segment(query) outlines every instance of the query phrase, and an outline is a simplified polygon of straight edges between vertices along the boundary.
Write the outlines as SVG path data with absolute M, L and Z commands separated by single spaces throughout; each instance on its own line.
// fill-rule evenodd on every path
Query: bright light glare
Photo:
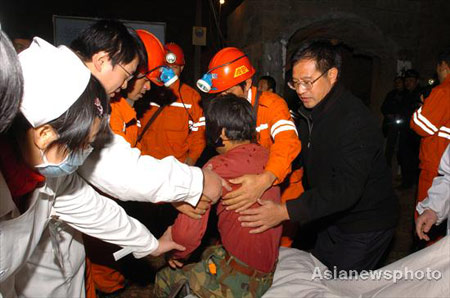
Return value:
M 219 2 L 222 6 L 225 2 L 225 0 L 220 0 Z

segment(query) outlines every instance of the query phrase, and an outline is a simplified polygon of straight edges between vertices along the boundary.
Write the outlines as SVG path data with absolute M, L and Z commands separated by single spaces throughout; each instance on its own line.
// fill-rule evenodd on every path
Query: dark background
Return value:
M 101 18 L 109 18 L 150 22 L 166 22 L 166 41 L 178 43 L 184 49 L 187 63 L 183 75 L 183 79 L 192 86 L 194 82 L 194 47 L 192 43 L 192 28 L 195 24 L 197 5 L 201 5 L 201 25 L 207 27 L 207 46 L 202 46 L 201 65 L 202 72 L 206 70 L 209 60 L 216 51 L 223 47 L 214 21 L 213 6 L 224 35 L 226 39 L 226 18 L 243 0 L 227 0 L 221 8 L 218 0 L 198 0 L 174 1 L 170 0 L 162 1 L 147 0 L 107 1 L 88 1 L 84 0 L 78 1 L 50 1 L 0 0 L 0 20 L 3 30 L 12 38 L 19 35 L 27 34 L 33 36 L 39 36 L 53 43 L 53 15 Z

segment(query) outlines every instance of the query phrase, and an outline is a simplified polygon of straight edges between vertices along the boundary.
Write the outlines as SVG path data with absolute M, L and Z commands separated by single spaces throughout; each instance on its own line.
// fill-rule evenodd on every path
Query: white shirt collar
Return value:
M 251 105 L 252 101 L 252 89 L 250 88 L 248 92 L 247 99 Z
M 132 100 L 127 98 L 126 100 L 128 104 L 132 107 L 134 106 L 135 101 Z

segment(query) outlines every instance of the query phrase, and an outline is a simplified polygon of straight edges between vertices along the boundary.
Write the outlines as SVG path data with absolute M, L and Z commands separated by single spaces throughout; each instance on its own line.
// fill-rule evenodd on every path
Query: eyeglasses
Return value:
M 119 64 L 116 65 L 120 66 L 121 69 L 126 73 L 128 77 L 127 76 L 127 81 L 130 81 L 132 78 L 133 80 L 134 74 L 132 74 L 128 71 L 121 65 Z
M 303 80 L 298 81 L 294 81 L 292 80 L 288 82 L 288 86 L 293 90 L 298 90 L 299 87 L 301 87 L 305 89 L 306 90 L 311 90 L 313 86 L 313 84 L 317 81 L 325 74 L 330 70 L 330 68 L 325 71 L 318 77 L 315 79 L 311 81 L 301 81 Z

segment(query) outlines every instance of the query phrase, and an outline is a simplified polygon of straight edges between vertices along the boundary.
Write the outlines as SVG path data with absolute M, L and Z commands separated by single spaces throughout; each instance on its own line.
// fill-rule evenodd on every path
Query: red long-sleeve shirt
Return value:
M 281 225 L 258 234 L 249 234 L 250 228 L 243 228 L 238 220 L 239 214 L 233 211 L 227 211 L 224 205 L 217 203 L 218 227 L 223 246 L 229 253 L 248 265 L 253 268 L 263 272 L 271 272 L 273 269 L 278 256 L 278 251 L 282 229 Z M 257 144 L 247 144 L 236 147 L 224 154 L 212 158 L 205 166 L 212 165 L 214 170 L 218 175 L 227 180 L 241 176 L 245 174 L 258 174 L 262 173 L 269 157 L 269 151 L 263 147 Z M 184 214 L 179 214 L 172 228 L 172 235 L 174 241 L 186 247 L 186 250 L 182 252 L 177 251 L 174 255 L 175 258 L 184 258 L 197 248 L 200 243 L 206 229 L 210 210 L 199 220 L 192 219 Z M 273 186 L 264 193 L 261 200 L 271 200 L 275 202 L 280 202 L 280 192 L 278 186 Z M 251 208 L 258 207 L 257 202 Z M 235 188 L 239 188 L 238 184 Z

